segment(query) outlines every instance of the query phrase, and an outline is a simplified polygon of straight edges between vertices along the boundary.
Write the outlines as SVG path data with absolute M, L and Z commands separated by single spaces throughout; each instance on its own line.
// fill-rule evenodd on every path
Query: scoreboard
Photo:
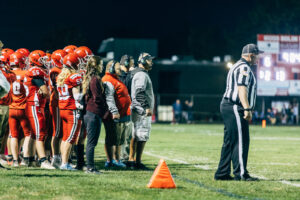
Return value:
M 300 96 L 300 35 L 281 35 L 261 34 L 257 34 L 257 45 L 260 51 L 261 50 L 265 52 L 260 55 L 257 67 L 257 94 L 260 96 Z

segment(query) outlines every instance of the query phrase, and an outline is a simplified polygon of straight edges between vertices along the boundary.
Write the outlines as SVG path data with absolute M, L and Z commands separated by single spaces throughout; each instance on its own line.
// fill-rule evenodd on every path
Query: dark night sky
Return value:
M 4 0 L 0 0 L 1 16 L 0 39 L 9 47 L 14 49 L 22 47 L 30 48 L 30 50 L 39 49 L 45 50 L 50 49 L 55 50 L 69 44 L 82 45 L 87 45 L 95 51 L 102 40 L 111 37 L 146 38 L 155 38 L 159 40 L 159 57 L 166 57 L 175 54 L 187 54 L 191 52 L 188 42 L 191 30 L 198 29 L 197 36 L 206 38 L 210 29 L 230 32 L 232 30 L 236 30 L 239 22 L 246 16 L 253 6 L 250 0 L 245 3 L 236 0 L 232 1 L 218 1 L 214 0 L 208 1 L 191 1 L 187 0 L 179 1 L 164 0 L 156 1 L 119 0 L 95 1 L 88 0 L 76 1 L 48 1 L 34 0 L 28 1 L 16 0 L 12 1 Z M 218 44 L 213 44 L 216 48 L 223 45 L 217 40 Z M 218 52 L 216 49 L 216 53 L 229 53 L 231 52 Z

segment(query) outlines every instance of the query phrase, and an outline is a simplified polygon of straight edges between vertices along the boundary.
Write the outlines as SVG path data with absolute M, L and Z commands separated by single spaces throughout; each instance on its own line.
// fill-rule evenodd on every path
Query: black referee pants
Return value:
M 243 118 L 244 112 L 241 106 L 234 104 L 224 98 L 221 103 L 220 109 L 224 122 L 224 138 L 223 145 L 221 151 L 221 156 L 218 168 L 214 176 L 218 178 L 225 176 L 230 175 L 231 171 L 231 160 L 233 165 L 233 172 L 234 176 L 243 176 L 248 174 L 247 167 L 247 163 L 249 147 L 250 138 L 249 137 L 249 126 L 248 122 Z

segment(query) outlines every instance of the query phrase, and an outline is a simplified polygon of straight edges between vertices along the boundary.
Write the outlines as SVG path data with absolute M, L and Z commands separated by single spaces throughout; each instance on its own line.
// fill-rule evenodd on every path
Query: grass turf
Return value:
M 250 126 L 251 139 L 248 166 L 249 173 L 266 179 L 256 182 L 213 181 L 213 176 L 219 160 L 223 136 L 223 125 L 162 125 L 154 124 L 150 140 L 145 147 L 144 162 L 153 171 L 132 171 L 128 170 L 120 171 L 104 171 L 103 168 L 105 159 L 103 149 L 104 132 L 102 129 L 100 141 L 96 150 L 96 164 L 103 174 L 99 175 L 92 175 L 81 172 L 69 172 L 57 170 L 53 171 L 36 168 L 21 168 L 8 171 L 0 170 L 0 199 L 128 199 L 300 199 L 300 138 L 299 127 L 268 127 L 264 129 L 258 126 Z M 174 177 L 177 185 L 177 189 L 148 189 L 146 186 L 160 158 L 165 159 Z

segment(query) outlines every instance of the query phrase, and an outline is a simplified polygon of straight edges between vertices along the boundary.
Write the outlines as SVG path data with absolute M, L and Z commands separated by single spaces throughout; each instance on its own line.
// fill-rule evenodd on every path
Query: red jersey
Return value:
M 11 90 L 10 88 L 12 102 L 11 103 L 9 106 L 10 109 L 25 109 L 26 105 L 27 96 L 25 87 L 27 87 L 28 86 L 24 86 L 24 80 L 26 71 L 20 69 L 16 69 L 11 71 L 16 75 L 15 81 L 11 84 Z
M 76 110 L 75 99 L 74 100 L 72 89 L 75 87 L 80 86 L 82 82 L 82 78 L 81 74 L 77 73 L 74 73 L 70 75 L 65 79 L 64 84 L 63 86 L 57 86 L 57 87 L 59 94 L 59 109 L 65 109 L 72 110 Z
M 46 103 L 46 97 L 45 99 L 42 95 L 38 93 L 39 89 L 39 87 L 33 84 L 32 81 L 35 77 L 36 78 L 44 80 L 45 85 L 47 85 L 48 78 L 46 72 L 42 69 L 38 67 L 34 66 L 35 67 L 31 67 L 27 72 L 24 80 L 25 84 L 28 88 L 27 104 L 31 106 L 32 105 L 38 106 L 44 108 Z
M 56 91 L 57 91 L 56 88 L 56 80 L 58 75 L 60 74 L 61 70 L 61 69 L 57 67 L 54 67 L 50 70 L 49 75 L 49 81 L 50 79 L 49 83 L 51 96 L 50 94 L 50 101 L 49 106 L 57 107 L 58 105 L 58 95 Z

